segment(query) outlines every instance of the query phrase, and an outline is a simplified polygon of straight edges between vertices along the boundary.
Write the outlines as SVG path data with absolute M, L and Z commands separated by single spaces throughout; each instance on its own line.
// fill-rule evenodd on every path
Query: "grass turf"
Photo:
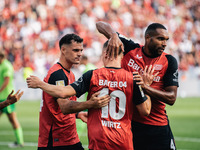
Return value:
M 198 150 L 200 147 L 200 133 L 199 129 L 200 125 L 200 98 L 178 98 L 174 106 L 167 106 L 167 113 L 169 117 L 171 127 L 176 141 L 176 145 L 178 150 Z M 17 111 L 17 115 L 23 129 L 25 143 L 25 147 L 21 148 L 15 148 L 15 150 L 33 150 L 37 149 L 38 129 L 38 123 L 39 111 L 40 107 L 39 105 L 40 101 L 26 101 L 22 100 L 16 104 Z M 11 125 L 8 120 L 5 114 L 0 117 L 0 150 L 8 150 L 8 144 L 14 142 L 15 140 L 14 134 Z M 80 139 L 84 147 L 87 149 L 88 142 L 87 137 L 87 131 L 86 124 L 81 122 L 80 120 L 77 120 L 77 126 Z

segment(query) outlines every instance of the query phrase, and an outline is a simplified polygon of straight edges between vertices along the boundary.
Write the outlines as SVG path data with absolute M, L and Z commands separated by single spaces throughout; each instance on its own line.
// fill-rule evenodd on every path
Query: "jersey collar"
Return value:
M 65 70 L 69 73 L 70 73 L 70 70 L 67 70 L 67 69 L 63 67 L 61 63 L 57 62 L 57 64 L 58 64 Z

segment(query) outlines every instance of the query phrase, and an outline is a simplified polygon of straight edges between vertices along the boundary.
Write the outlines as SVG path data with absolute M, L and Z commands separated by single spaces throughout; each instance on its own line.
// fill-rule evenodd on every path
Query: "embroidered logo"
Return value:
M 139 56 L 137 53 L 136 57 L 139 59 L 143 58 L 141 57 L 143 56 Z
M 173 76 L 176 77 L 172 80 L 175 82 L 178 82 L 178 68 L 174 74 L 173 72 Z
M 57 82 L 56 80 L 56 85 L 63 86 L 65 86 L 65 84 L 64 80 L 58 80 Z
M 164 66 L 160 64 L 156 64 L 154 66 L 156 71 L 157 70 L 161 70 L 163 67 Z

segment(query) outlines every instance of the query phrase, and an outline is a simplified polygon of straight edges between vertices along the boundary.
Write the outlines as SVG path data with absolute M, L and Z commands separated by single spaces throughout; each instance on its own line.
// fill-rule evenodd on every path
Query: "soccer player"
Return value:
M 124 57 L 122 61 L 122 67 L 127 70 L 133 72 L 135 71 L 142 72 L 144 71 L 146 66 L 152 65 L 157 73 L 159 73 L 154 79 L 153 83 L 149 86 L 143 87 L 144 92 L 150 96 L 152 101 L 152 108 L 151 113 L 148 117 L 144 116 L 140 117 L 138 116 L 138 112 L 134 109 L 132 126 L 133 130 L 133 141 L 135 150 L 147 149 L 152 150 L 167 150 L 171 149 L 175 150 L 176 148 L 173 135 L 171 131 L 165 108 L 166 104 L 171 105 L 175 103 L 177 94 L 178 80 L 178 67 L 176 59 L 171 55 L 164 52 L 169 37 L 167 29 L 161 24 L 157 23 L 153 23 L 148 26 L 145 32 L 145 44 L 141 45 L 133 41 L 118 33 L 107 23 L 101 21 L 96 23 L 97 28 L 99 32 L 106 36 L 110 41 L 108 45 L 108 49 L 111 59 L 116 57 L 119 47 L 124 48 Z M 146 74 L 143 75 L 146 76 Z
M 73 106 L 76 102 L 76 98 L 77 97 L 73 96 L 68 99 L 58 99 L 54 97 L 43 91 L 43 98 L 41 102 L 40 114 L 39 121 L 39 133 L 38 146 L 38 150 L 54 149 L 59 150 L 84 150 L 78 136 L 76 128 L 76 119 L 75 114 L 68 114 L 68 111 L 73 111 L 74 107 Z M 79 35 L 73 34 L 67 34 L 60 39 L 59 44 L 61 54 L 60 55 L 59 62 L 53 65 L 48 72 L 46 77 L 44 78 L 44 82 L 54 85 L 65 86 L 74 82 L 75 80 L 74 74 L 70 70 L 73 64 L 79 64 L 82 55 L 83 47 L 83 39 L 78 36 Z M 78 108 L 75 108 L 78 111 L 90 108 L 91 107 L 95 107 L 98 103 L 99 98 L 97 97 L 98 93 L 96 93 L 90 98 L 94 100 L 92 100 L 85 103 L 78 103 Z M 77 116 L 86 122 L 87 120 L 87 112 L 80 112 Z M 109 101 L 109 97 L 107 94 L 106 98 L 107 104 Z M 96 104 L 96 102 L 94 99 L 98 99 Z M 65 107 L 69 107 L 66 110 Z M 104 103 L 101 104 L 104 106 Z
M 8 98 L 7 97 L 14 88 L 13 84 L 13 80 L 14 72 L 12 64 L 7 60 L 4 52 L 0 50 L 0 102 L 5 103 L 4 101 Z M 6 113 L 9 119 L 10 123 L 11 123 L 14 130 L 14 133 L 17 141 L 13 144 L 9 145 L 11 147 L 21 147 L 24 145 L 23 132 L 19 122 L 16 115 L 15 108 L 15 104 L 12 104 L 0 110 L 0 116 L 2 113 Z
M 20 100 L 20 99 L 23 94 L 24 93 L 19 91 L 21 90 L 18 90 L 16 94 L 13 94 L 14 91 L 12 90 L 10 94 L 8 96 L 6 100 L 0 103 L 0 110 L 16 102 Z
M 149 115 L 151 107 L 151 101 L 149 97 L 145 96 L 140 86 L 145 86 L 140 75 L 136 75 L 139 86 L 135 83 L 132 73 L 125 70 L 121 68 L 121 60 L 123 57 L 123 53 L 124 52 L 120 51 L 118 56 L 112 60 L 108 59 L 106 52 L 107 42 L 104 45 L 103 57 L 104 67 L 96 70 L 91 70 L 87 72 L 75 82 L 68 86 L 64 87 L 53 86 L 41 81 L 38 77 L 33 76 L 29 78 L 28 82 L 28 87 L 37 88 L 41 88 L 46 92 L 56 97 L 68 97 L 73 95 L 80 96 L 88 91 L 88 98 L 89 100 L 92 94 L 99 91 L 101 96 L 109 94 L 111 98 L 108 105 L 100 109 L 88 109 L 88 121 L 87 123 L 88 129 L 89 149 L 107 150 L 112 149 L 129 150 L 133 150 L 131 123 L 133 111 L 133 103 L 135 103 L 139 115 Z

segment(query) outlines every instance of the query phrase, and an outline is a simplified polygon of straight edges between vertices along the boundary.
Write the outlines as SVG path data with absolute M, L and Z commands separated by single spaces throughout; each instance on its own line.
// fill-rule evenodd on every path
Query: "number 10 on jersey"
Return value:
M 126 105 L 126 96 L 123 92 L 119 90 L 115 90 L 110 93 L 110 97 L 111 97 L 110 101 L 108 105 L 104 107 L 102 107 L 102 111 L 101 118 L 106 118 L 110 117 L 108 116 L 109 114 L 111 118 L 116 120 L 120 120 L 125 115 Z M 103 88 L 100 92 L 99 97 L 106 95 L 109 95 L 109 89 L 107 88 Z M 116 101 L 117 97 L 119 100 L 119 107 L 118 105 L 119 109 L 117 113 L 116 111 L 117 105 Z

